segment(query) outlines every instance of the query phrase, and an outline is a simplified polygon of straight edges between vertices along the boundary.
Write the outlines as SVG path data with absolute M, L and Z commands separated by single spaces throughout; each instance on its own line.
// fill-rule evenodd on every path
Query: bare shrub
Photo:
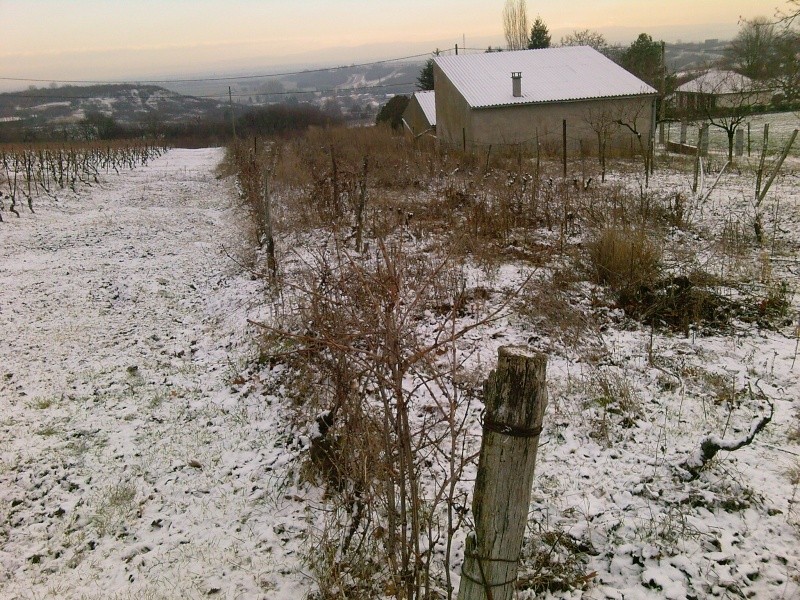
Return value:
M 313 424 L 306 475 L 327 487 L 328 503 L 336 509 L 320 538 L 326 560 L 310 563 L 322 583 L 341 572 L 356 577 L 351 565 L 366 565 L 365 558 L 351 555 L 369 548 L 376 530 L 381 532 L 380 574 L 366 567 L 362 589 L 373 590 L 375 575 L 383 588 L 403 598 L 428 598 L 435 587 L 449 587 L 451 542 L 464 516 L 454 509 L 464 492 L 458 487 L 463 469 L 472 460 L 467 450 L 465 427 L 470 396 L 457 386 L 460 368 L 455 347 L 459 338 L 498 313 L 479 318 L 469 309 L 468 300 L 480 292 L 466 290 L 461 266 L 451 260 L 409 253 L 402 242 L 378 242 L 377 247 L 358 256 L 348 253 L 338 238 L 332 239 L 332 247 L 307 260 L 309 268 L 296 282 L 284 282 L 293 292 L 299 317 L 289 327 L 264 326 L 265 330 L 283 340 L 306 362 L 309 376 L 319 389 L 298 412 Z M 422 315 L 436 315 L 436 322 L 428 333 L 418 333 L 417 324 Z M 347 586 L 337 579 L 335 587 L 343 591 Z M 434 556 L 436 547 L 447 550 Z
M 596 576 L 596 572 L 587 573 L 586 566 L 588 555 L 596 553 L 586 541 L 576 540 L 560 527 L 551 530 L 541 531 L 527 538 L 523 547 L 521 564 L 516 587 L 521 590 L 531 590 L 537 594 L 561 592 L 586 589 Z

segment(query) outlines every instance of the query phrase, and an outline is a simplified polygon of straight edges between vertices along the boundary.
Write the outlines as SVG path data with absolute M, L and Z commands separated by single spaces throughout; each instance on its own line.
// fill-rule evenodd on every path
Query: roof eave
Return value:
M 478 110 L 483 109 L 523 106 L 581 102 L 594 100 L 613 99 L 638 98 L 649 98 L 658 97 L 658 92 L 648 92 L 640 94 L 627 94 L 615 95 L 597 96 L 578 98 L 570 98 L 551 100 L 533 100 L 525 102 L 516 102 L 492 104 L 480 105 L 474 106 L 469 104 L 469 108 Z

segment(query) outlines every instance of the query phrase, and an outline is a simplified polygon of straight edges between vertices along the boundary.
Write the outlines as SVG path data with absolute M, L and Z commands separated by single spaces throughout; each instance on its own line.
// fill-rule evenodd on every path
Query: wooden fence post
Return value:
M 270 171 L 265 168 L 263 178 L 264 185 L 262 202 L 263 235 L 266 246 L 268 267 L 270 274 L 270 281 L 274 284 L 277 277 L 277 264 L 275 254 L 275 246 L 272 223 L 271 212 L 271 197 L 269 181 L 270 175 Z
M 356 225 L 355 248 L 358 253 L 363 252 L 363 237 L 364 215 L 366 207 L 367 182 L 368 166 L 368 157 L 365 155 L 363 159 L 363 168 L 362 177 L 359 183 L 359 197 L 356 209 Z
M 458 600 L 510 600 L 514 594 L 520 554 L 527 520 L 539 438 L 547 400 L 546 383 L 546 355 L 534 353 L 524 348 L 500 347 L 497 369 L 492 372 L 484 385 L 486 409 L 482 442 L 473 500 L 475 531 L 468 536 L 458 596 Z

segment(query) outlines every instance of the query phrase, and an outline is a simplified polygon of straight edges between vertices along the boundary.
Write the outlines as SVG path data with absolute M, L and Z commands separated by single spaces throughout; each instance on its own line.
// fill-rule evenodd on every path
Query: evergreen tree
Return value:
M 392 129 L 397 130 L 402 129 L 402 116 L 409 102 L 410 98 L 404 95 L 396 95 L 389 100 L 380 110 L 376 118 L 376 124 L 387 123 L 391 125 Z
M 660 83 L 662 68 L 661 53 L 661 43 L 653 40 L 650 35 L 642 33 L 622 55 L 622 66 L 627 70 L 655 88 L 660 88 Z
M 419 76 L 417 78 L 417 88 L 421 90 L 434 90 L 434 75 L 433 71 L 434 63 L 433 59 L 428 59 L 420 72 Z
M 528 45 L 528 49 L 534 49 L 549 48 L 551 43 L 551 37 L 548 28 L 540 16 L 537 15 L 532 27 Z

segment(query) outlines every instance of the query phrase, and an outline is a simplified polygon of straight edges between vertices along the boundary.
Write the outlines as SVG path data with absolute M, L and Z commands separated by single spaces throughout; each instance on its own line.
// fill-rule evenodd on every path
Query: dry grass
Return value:
M 589 246 L 589 263 L 596 283 L 607 285 L 616 293 L 629 292 L 657 280 L 661 271 L 661 249 L 647 232 L 641 229 L 625 229 L 614 227 L 601 229 Z

